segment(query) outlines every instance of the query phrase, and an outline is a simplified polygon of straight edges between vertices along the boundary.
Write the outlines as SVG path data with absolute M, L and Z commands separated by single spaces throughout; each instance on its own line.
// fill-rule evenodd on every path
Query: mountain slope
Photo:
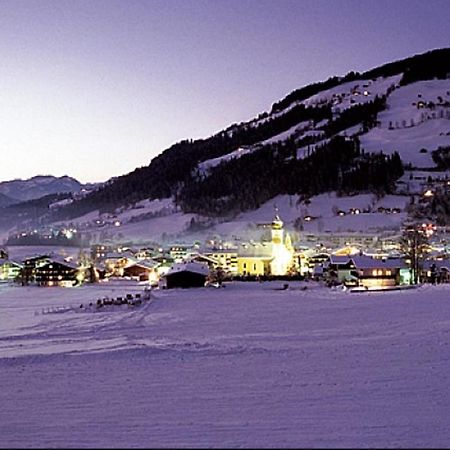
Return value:
M 0 208 L 6 207 L 18 202 L 18 200 L 16 199 L 14 199 L 1 193 L 0 194 Z
M 296 90 L 272 106 L 271 110 L 247 122 L 234 124 L 207 139 L 187 140 L 175 144 L 153 159 L 149 164 L 108 182 L 98 190 L 68 205 L 55 209 L 49 220 L 65 220 L 81 216 L 92 211 L 109 211 L 144 200 L 171 198 L 186 212 L 224 216 L 255 208 L 277 195 L 292 194 L 307 196 L 335 190 L 343 192 L 362 191 L 390 192 L 394 182 L 402 173 L 400 159 L 411 166 L 426 167 L 433 165 L 432 152 L 439 147 L 450 146 L 449 108 L 450 94 L 450 49 L 439 49 L 378 67 L 362 74 L 350 72 L 344 77 L 337 77 Z
M 73 178 L 66 176 L 61 177 L 47 176 L 37 176 L 24 180 L 18 179 L 10 181 L 0 182 L 0 194 L 2 194 L 19 201 L 26 201 L 39 198 L 47 195 L 68 192 L 78 192 L 82 189 L 83 185 Z

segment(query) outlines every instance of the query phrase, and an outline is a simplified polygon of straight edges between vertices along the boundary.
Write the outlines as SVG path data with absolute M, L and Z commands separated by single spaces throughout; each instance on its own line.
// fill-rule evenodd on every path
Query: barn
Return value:
M 194 262 L 187 262 L 183 263 L 175 263 L 163 277 L 164 280 L 168 289 L 173 288 L 203 287 L 209 274 L 209 267 L 205 264 Z

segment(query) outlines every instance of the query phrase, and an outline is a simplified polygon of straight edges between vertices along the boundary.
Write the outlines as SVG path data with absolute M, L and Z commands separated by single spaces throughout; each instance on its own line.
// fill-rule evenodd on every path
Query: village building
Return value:
M 211 270 L 215 270 L 219 268 L 223 268 L 219 261 L 209 256 L 202 253 L 198 253 L 190 258 L 189 261 L 192 261 L 201 263 L 206 264 L 209 268 Z
M 120 277 L 123 276 L 125 267 L 136 261 L 133 254 L 128 251 L 123 252 L 111 252 L 107 253 L 103 261 L 108 273 L 112 276 L 116 276 Z
M 273 258 L 272 253 L 272 249 L 269 243 L 251 243 L 249 244 L 243 244 L 239 247 L 239 251 L 237 259 L 237 269 L 238 275 L 245 276 L 266 276 L 270 275 L 270 264 Z
M 422 280 L 433 284 L 438 283 L 446 283 L 450 282 L 450 259 L 436 259 L 434 260 L 430 260 L 424 261 L 423 266 L 421 269 L 420 278 Z
M 154 261 L 150 260 L 142 260 L 140 261 L 132 262 L 123 268 L 123 276 L 132 278 L 137 279 L 140 281 L 148 281 L 152 284 L 157 284 L 159 277 L 157 273 L 156 268 L 158 264 Z
M 20 276 L 24 265 L 18 262 L 6 259 L 0 261 L 0 281 L 9 281 L 18 279 Z
M 105 280 L 103 279 L 107 278 L 108 271 L 104 263 L 105 262 L 97 262 L 92 265 L 93 275 L 94 281 Z
M 167 289 L 176 288 L 180 288 L 201 287 L 205 286 L 206 281 L 210 272 L 207 265 L 196 262 L 186 262 L 182 263 L 175 263 L 166 274 L 162 276 L 163 281 Z
M 352 257 L 352 260 L 358 280 L 358 285 L 368 288 L 374 288 L 391 287 L 410 284 L 410 269 L 402 259 L 372 258 L 364 255 L 362 256 L 356 256 Z
M 327 271 L 327 276 L 330 281 L 335 281 L 341 283 L 347 283 L 356 282 L 357 278 L 355 271 L 355 266 L 352 259 L 347 255 L 334 255 L 330 255 L 328 264 L 323 266 Z
M 390 287 L 411 284 L 411 270 L 403 260 L 399 258 L 375 258 L 365 255 L 355 255 L 351 256 L 339 255 L 331 255 L 328 263 L 323 263 L 324 277 L 331 282 L 336 282 L 354 286 L 362 286 L 368 288 L 379 288 Z
M 157 273 L 158 277 L 162 277 L 164 275 L 168 272 L 175 262 L 169 255 L 165 254 L 160 254 L 160 255 L 153 257 L 152 260 L 157 264 L 155 268 Z
M 104 259 L 105 259 L 107 254 L 112 251 L 112 249 L 111 245 L 101 244 L 95 244 L 91 246 L 91 259 L 94 261 L 100 261 Z
M 305 244 L 317 244 L 332 248 L 341 248 L 347 246 L 378 247 L 379 245 L 380 235 L 376 233 L 372 233 L 366 232 L 367 233 L 355 232 L 333 232 L 325 230 L 324 232 L 318 233 L 302 233 L 303 240 Z
M 247 276 L 284 276 L 289 274 L 297 267 L 294 255 L 294 249 L 289 234 L 284 235 L 283 222 L 277 214 L 270 225 L 271 238 L 271 242 L 253 243 L 243 244 L 238 248 L 237 265 L 237 269 L 238 275 Z
M 21 281 L 22 285 L 26 285 L 30 283 L 34 283 L 36 280 L 36 270 L 40 267 L 46 264 L 50 261 L 50 255 L 33 255 L 23 259 L 22 262 L 23 266 L 21 272 L 19 276 L 19 280 Z
M 315 279 L 323 277 L 324 271 L 324 264 L 328 266 L 330 254 L 324 251 L 317 251 L 313 249 L 309 249 L 303 251 L 301 255 L 300 273 L 305 276 L 311 275 Z
M 236 275 L 238 272 L 238 248 L 215 248 L 211 249 L 205 249 L 200 253 L 214 261 L 216 265 L 214 268 L 221 267 L 223 270 L 231 275 Z
M 158 254 L 158 250 L 156 248 L 152 247 L 143 247 L 145 248 L 140 248 L 136 251 L 134 255 L 136 259 L 141 260 L 151 259 Z
M 40 286 L 56 286 L 71 287 L 82 282 L 84 275 L 78 265 L 63 259 L 53 258 L 46 263 L 36 268 L 35 273 L 35 281 Z

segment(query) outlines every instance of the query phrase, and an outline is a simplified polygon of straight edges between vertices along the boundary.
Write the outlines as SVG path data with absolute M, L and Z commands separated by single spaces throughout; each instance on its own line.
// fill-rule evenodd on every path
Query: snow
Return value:
M 243 148 L 241 147 L 225 155 L 215 158 L 204 161 L 198 165 L 197 169 L 200 175 L 207 175 L 210 169 L 224 162 L 226 162 L 236 158 L 239 158 L 244 155 L 253 152 L 254 148 L 250 146 L 250 147 Z
M 357 104 L 371 100 L 376 95 L 382 95 L 391 87 L 395 87 L 388 97 L 387 109 L 379 114 L 380 125 L 359 136 L 362 148 L 367 152 L 384 152 L 388 154 L 398 151 L 403 161 L 419 168 L 434 167 L 430 152 L 440 146 L 450 146 L 450 109 L 443 105 L 450 100 L 450 79 L 421 81 L 405 86 L 398 86 L 401 74 L 393 77 L 370 80 L 356 80 L 322 92 L 302 102 L 308 105 L 323 102 L 331 102 L 341 110 L 352 105 L 350 98 Z M 204 237 L 196 233 L 187 232 L 191 219 L 200 219 L 206 222 L 208 218 L 180 212 L 172 199 L 144 200 L 130 207 L 118 210 L 113 214 L 101 214 L 95 211 L 71 221 L 82 232 L 89 232 L 96 243 L 109 238 L 118 241 L 131 240 L 138 244 L 153 241 L 163 242 Z M 317 209 L 314 199 L 309 207 L 291 204 L 296 197 L 283 196 L 282 204 L 289 202 L 290 206 L 279 211 L 288 226 L 292 227 L 295 218 L 309 214 L 321 218 L 304 224 L 304 232 L 373 232 L 399 228 L 406 217 L 405 202 L 406 197 L 396 197 L 400 204 L 401 213 L 393 215 L 379 213 L 339 216 L 330 213 L 329 204 L 323 203 L 318 195 Z M 273 205 L 281 200 L 281 196 L 269 201 L 256 211 L 245 212 L 233 220 L 227 220 L 207 230 L 225 236 L 255 237 L 255 223 L 269 221 L 273 215 Z M 308 136 L 320 136 L 324 132 L 318 129 L 320 122 L 314 126 L 308 121 L 299 123 L 288 130 L 266 140 L 263 144 L 273 143 L 294 136 L 298 139 Z M 229 154 L 199 163 L 198 174 L 208 175 L 210 169 L 221 163 L 255 151 L 258 145 L 236 149 Z M 423 183 L 403 179 L 404 183 L 398 186 L 400 193 L 421 193 Z M 318 146 L 328 143 L 329 139 L 323 139 L 315 143 L 297 148 L 297 159 L 305 158 Z M 254 126 L 276 116 L 283 115 L 292 105 L 285 110 L 248 123 L 247 126 Z M 361 132 L 361 125 L 356 125 L 338 133 L 350 136 Z M 331 198 L 325 194 L 326 201 L 340 209 L 348 208 L 339 204 L 348 200 Z M 417 108 L 418 100 L 435 103 L 435 109 Z M 368 204 L 360 205 L 356 197 L 351 197 L 348 201 L 353 207 L 364 208 Z M 6 239 L 11 230 L 2 230 L 0 238 Z M 358 96 L 353 92 L 358 84 Z M 428 152 L 419 152 L 424 147 Z M 440 106 L 438 96 L 443 99 Z M 370 95 L 363 95 L 366 89 Z
M 49 175 L 47 176 L 38 175 L 28 179 L 16 179 L 9 181 L 0 182 L 0 192 L 10 197 L 23 201 L 39 198 L 39 197 L 50 194 L 60 192 L 79 192 L 83 187 L 83 185 L 73 178 L 67 176 L 57 177 Z
M 9 246 L 7 247 L 9 258 L 15 261 L 22 261 L 27 258 L 32 256 L 45 255 L 50 255 L 53 257 L 58 257 L 62 259 L 68 258 L 77 260 L 81 250 L 89 254 L 90 250 L 89 248 L 72 247 L 54 246 Z
M 435 163 L 433 162 L 431 152 L 441 146 L 450 146 L 450 134 L 441 135 L 445 130 L 445 133 L 450 132 L 450 120 L 444 119 L 435 119 L 420 124 L 410 128 L 402 128 L 391 130 L 383 128 L 374 128 L 364 135 L 360 136 L 361 147 L 368 152 L 377 152 L 382 151 L 386 154 L 391 154 L 397 151 L 404 163 L 411 163 L 413 167 L 426 168 L 435 167 Z M 424 153 L 419 152 L 423 147 L 428 151 Z
M 178 242 L 190 243 L 194 240 L 204 241 L 207 236 L 216 235 L 226 240 L 241 239 L 259 239 L 262 231 L 256 229 L 256 224 L 269 222 L 273 219 L 276 206 L 287 230 L 293 232 L 294 222 L 297 218 L 310 215 L 318 219 L 303 223 L 305 233 L 340 232 L 373 232 L 389 230 L 398 231 L 407 216 L 406 208 L 411 198 L 407 195 L 388 195 L 377 201 L 374 194 L 363 194 L 339 197 L 333 192 L 311 197 L 309 206 L 299 202 L 299 195 L 280 195 L 268 201 L 255 210 L 243 212 L 236 217 L 218 220 L 205 230 L 197 232 L 188 231 L 191 220 L 208 221 L 207 217 L 177 211 L 171 199 L 149 201 L 145 200 L 132 209 L 126 209 L 114 215 L 114 219 L 103 218 L 111 222 L 97 229 L 94 222 L 87 230 L 92 234 L 94 242 L 101 242 L 101 233 L 106 233 L 108 238 L 118 242 L 131 242 L 137 246 L 155 242 L 163 244 Z M 354 215 L 336 216 L 336 210 L 343 210 L 348 213 L 351 208 L 367 209 L 371 207 L 372 213 Z M 386 208 L 399 208 L 402 212 L 395 214 L 377 213 L 379 206 Z M 18 258 L 32 254 L 30 247 L 21 247 Z M 80 249 L 67 247 L 65 251 L 71 255 L 77 255 Z M 56 251 L 57 247 L 49 246 L 42 251 Z M 77 227 L 86 222 L 76 219 L 74 223 Z M 114 220 L 120 220 L 120 226 L 114 226 Z M 149 213 L 155 216 L 148 218 L 142 218 Z M 89 221 L 93 222 L 97 219 L 92 216 Z M 10 247 L 12 252 L 15 247 Z M 10 254 L 15 258 L 15 253 Z
M 360 136 L 361 145 L 366 151 L 375 152 L 380 150 L 388 154 L 398 151 L 404 163 L 411 163 L 416 167 L 435 167 L 431 157 L 431 152 L 441 146 L 450 146 L 450 107 L 439 106 L 437 98 L 441 96 L 443 100 L 449 102 L 450 98 L 447 94 L 450 90 L 450 79 L 445 80 L 431 80 L 417 82 L 394 90 L 390 95 L 387 102 L 388 108 L 379 114 L 380 127 L 374 128 L 364 135 Z M 433 111 L 427 108 L 418 108 L 414 104 L 421 100 L 425 102 L 433 102 L 437 105 Z M 419 153 L 422 148 L 428 149 L 427 153 Z M 390 125 L 394 129 L 389 129 Z
M 346 136 L 350 137 L 357 134 L 361 132 L 362 128 L 360 124 L 359 124 L 352 127 L 345 129 L 338 133 L 338 135 L 342 136 Z
M 326 103 L 334 101 L 334 107 L 342 111 L 357 104 L 366 103 L 374 100 L 376 95 L 380 96 L 385 95 L 388 89 L 392 86 L 397 86 L 402 76 L 402 74 L 385 78 L 381 77 L 374 80 L 366 80 L 362 79 L 351 81 L 318 93 L 301 102 L 308 106 L 313 106 L 319 103 Z M 358 95 L 351 95 L 354 90 L 358 91 Z M 363 94 L 366 90 L 370 93 L 366 96 Z M 352 98 L 356 103 L 349 102 Z
M 433 181 L 441 180 L 441 181 L 450 179 L 450 171 L 445 171 L 435 172 L 415 170 L 406 170 L 404 174 L 397 182 L 397 191 L 403 191 L 407 193 L 416 194 L 423 194 L 428 186 L 428 180 L 430 176 Z
M 128 221 L 132 217 L 136 218 L 140 215 L 143 215 L 151 213 L 157 214 L 164 215 L 171 212 L 175 210 L 175 206 L 171 198 L 164 199 L 159 199 L 151 200 L 147 199 L 139 202 L 133 207 L 119 211 L 117 211 L 117 218 L 124 222 Z
M 297 150 L 296 159 L 301 159 L 305 158 L 311 154 L 316 148 L 326 144 L 331 141 L 329 140 L 331 139 L 322 139 L 322 140 L 315 142 L 315 143 L 300 147 Z
M 382 152 L 389 154 L 398 151 L 403 161 L 417 167 L 434 167 L 430 152 L 441 146 L 450 146 L 450 108 L 438 103 L 438 96 L 444 101 L 450 101 L 450 79 L 422 81 L 399 87 L 400 75 L 384 78 L 380 77 L 374 80 L 355 80 L 321 92 L 301 102 L 295 102 L 282 111 L 270 115 L 266 118 L 250 123 L 255 126 L 273 118 L 283 115 L 297 104 L 302 103 L 308 106 L 332 102 L 334 111 L 338 113 L 355 105 L 373 101 L 376 96 L 386 95 L 388 88 L 396 87 L 388 96 L 387 109 L 377 116 L 381 125 L 360 136 L 362 147 L 369 152 Z M 279 134 L 261 142 L 262 145 L 278 142 L 294 136 L 298 139 L 309 136 L 316 136 L 324 132 L 318 128 L 327 124 L 328 120 L 321 120 L 312 129 L 309 122 L 302 122 Z M 251 147 L 233 151 L 226 155 L 203 162 L 198 166 L 199 173 L 207 176 L 209 168 L 255 150 Z M 303 158 L 318 145 L 328 142 L 328 138 L 312 145 L 299 148 L 297 152 L 297 158 Z M 361 133 L 361 125 L 356 125 L 340 132 L 339 135 L 350 136 Z M 435 111 L 425 108 L 416 108 L 419 100 L 436 103 Z M 420 153 L 421 148 L 426 148 L 428 153 Z
M 301 132 L 306 129 L 310 126 L 310 121 L 304 121 L 299 123 L 285 131 L 268 139 L 260 142 L 262 145 L 266 145 L 286 140 L 291 137 L 300 135 L 302 137 L 308 135 L 308 130 L 304 133 Z
M 113 240 L 132 240 L 136 243 L 147 243 L 151 241 L 161 241 L 168 237 L 175 236 L 185 231 L 194 215 L 180 213 L 171 198 L 143 200 L 129 207 L 116 210 L 114 214 L 106 213 L 99 214 L 97 210 L 71 220 L 70 223 L 81 232 L 90 232 L 94 242 L 99 242 L 105 239 L 104 235 Z M 67 221 L 54 222 L 54 225 L 66 225 Z
M 377 200 L 373 194 L 363 194 L 339 197 L 334 192 L 311 197 L 309 206 L 299 202 L 299 195 L 280 195 L 268 201 L 255 210 L 243 212 L 233 219 L 228 219 L 214 225 L 204 231 L 198 232 L 188 232 L 188 227 L 192 218 L 199 220 L 208 218 L 192 214 L 184 214 L 180 212 L 174 212 L 164 215 L 134 222 L 130 222 L 133 212 L 142 211 L 138 209 L 125 211 L 116 215 L 123 222 L 119 227 L 111 226 L 103 226 L 100 230 L 113 236 L 115 241 L 131 241 L 136 245 L 145 244 L 149 242 L 172 243 L 176 241 L 183 242 L 191 242 L 196 239 L 205 240 L 206 235 L 217 235 L 226 240 L 237 238 L 244 239 L 259 239 L 261 231 L 256 229 L 257 224 L 270 222 L 274 216 L 276 206 L 288 232 L 292 231 L 297 218 L 309 215 L 317 217 L 317 220 L 303 223 L 305 232 L 374 232 L 388 230 L 398 231 L 407 214 L 405 209 L 409 202 L 409 196 L 389 195 Z M 336 216 L 336 210 L 343 210 L 348 213 L 351 208 L 358 208 L 362 210 L 371 207 L 372 213 L 354 215 Z M 379 206 L 386 208 L 399 208 L 402 212 L 395 214 L 377 213 Z M 161 205 L 167 204 L 161 201 Z
M 162 242 L 166 239 L 172 239 L 186 231 L 191 219 L 198 216 L 191 214 L 185 214 L 178 212 L 162 217 L 157 217 L 147 220 L 140 221 L 133 223 L 126 223 L 115 229 L 116 233 L 122 235 L 124 239 L 129 239 L 137 244 L 152 241 Z M 110 232 L 114 227 L 110 227 Z
M 296 105 L 302 103 L 308 106 L 332 102 L 335 109 L 338 107 L 340 112 L 357 104 L 366 103 L 373 100 L 376 95 L 384 95 L 389 87 L 397 85 L 401 78 L 401 74 L 386 78 L 379 78 L 375 80 L 356 80 L 321 92 L 301 102 L 295 102 L 282 111 L 271 114 L 266 118 L 253 121 L 247 124 L 252 127 L 258 126 L 269 120 L 283 115 Z M 309 136 L 315 136 L 324 132 L 320 128 L 328 123 L 327 119 L 320 121 L 311 129 L 310 121 L 304 121 L 277 135 L 263 141 L 260 144 L 264 145 L 282 141 L 294 136 L 299 139 Z M 245 154 L 255 151 L 253 146 L 248 148 L 239 148 L 223 156 L 205 161 L 198 165 L 198 172 L 203 175 L 207 175 L 210 168 L 234 158 L 238 158 Z M 359 132 L 361 127 L 359 125 L 343 131 L 339 134 L 350 136 Z M 298 149 L 298 158 L 302 158 L 306 156 L 306 147 Z M 355 88 L 360 93 L 357 95 L 352 93 Z M 370 92 L 367 96 L 362 94 L 366 90 Z M 328 141 L 325 140 L 315 145 L 318 145 Z M 364 88 L 365 84 L 369 87 Z
M 170 275 L 174 273 L 181 272 L 190 272 L 202 275 L 209 275 L 209 269 L 207 264 L 200 263 L 192 261 L 192 262 L 175 263 L 172 266 L 166 274 L 166 275 Z
M 389 230 L 398 231 L 402 223 L 407 217 L 405 209 L 410 200 L 408 196 L 392 195 L 387 195 L 377 200 L 375 194 L 364 194 L 338 197 L 335 192 L 312 196 L 308 205 L 299 201 L 299 195 L 280 195 L 265 203 L 258 209 L 242 213 L 232 221 L 227 222 L 216 225 L 213 229 L 217 234 L 228 236 L 236 235 L 248 239 L 257 239 L 262 232 L 256 229 L 257 223 L 267 223 L 271 221 L 277 208 L 280 216 L 285 224 L 285 228 L 289 231 L 293 231 L 294 221 L 300 217 L 313 216 L 317 218 L 309 222 L 303 221 L 304 233 L 341 232 L 380 232 Z M 379 207 L 388 208 L 399 208 L 401 212 L 394 214 L 381 213 L 377 211 Z M 351 208 L 363 210 L 367 208 L 371 209 L 372 213 L 348 214 Z M 345 216 L 336 216 L 336 210 L 342 210 L 346 212 Z
M 341 448 L 446 447 L 450 437 L 448 422 L 450 367 L 448 351 L 450 343 L 450 285 L 427 286 L 405 291 L 354 293 L 330 290 L 314 283 L 289 283 L 289 290 L 280 290 L 282 282 L 250 283 L 234 282 L 221 289 L 202 288 L 155 291 L 151 302 L 135 310 L 117 308 L 112 312 L 37 314 L 44 308 L 77 304 L 107 293 L 119 295 L 143 289 L 141 285 L 99 285 L 69 288 L 0 287 L 0 369 L 2 384 L 0 395 L 0 447 L 155 448 L 184 447 L 243 448 Z

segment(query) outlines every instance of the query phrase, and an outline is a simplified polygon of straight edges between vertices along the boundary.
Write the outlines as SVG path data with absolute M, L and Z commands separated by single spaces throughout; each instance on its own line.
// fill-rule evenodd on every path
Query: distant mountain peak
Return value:
M 26 201 L 42 197 L 46 195 L 65 192 L 79 192 L 84 186 L 74 178 L 66 175 L 59 177 L 51 175 L 37 175 L 27 179 L 16 179 L 9 181 L 0 182 L 0 193 L 8 197 L 17 201 Z

